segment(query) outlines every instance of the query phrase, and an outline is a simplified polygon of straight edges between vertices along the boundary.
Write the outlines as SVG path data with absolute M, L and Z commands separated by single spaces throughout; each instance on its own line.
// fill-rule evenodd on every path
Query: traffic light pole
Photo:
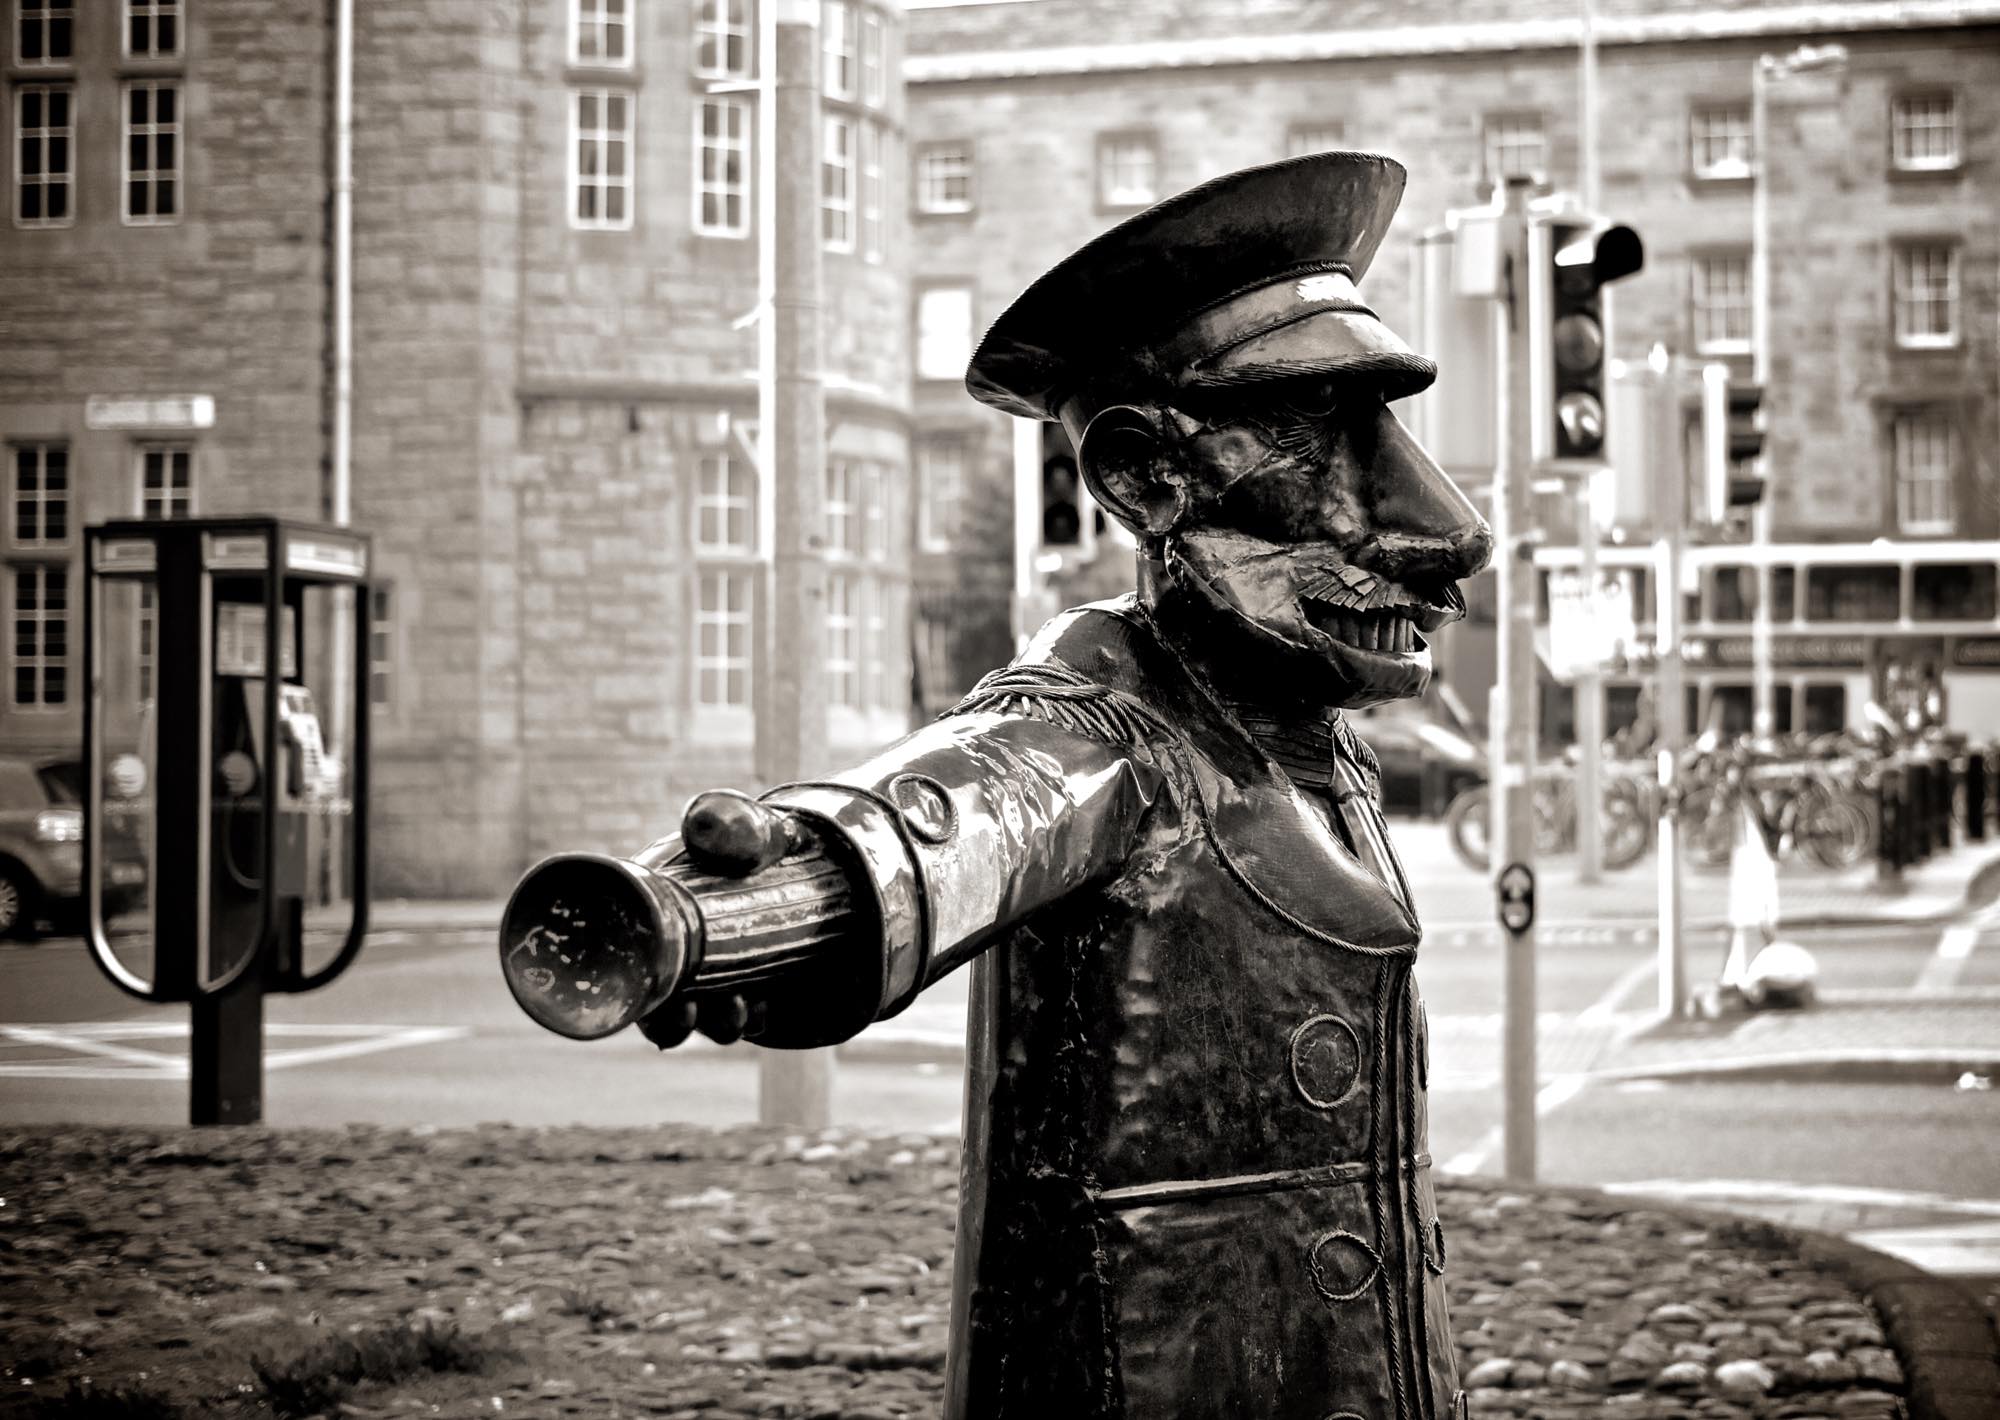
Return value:
M 772 505 L 771 570 L 766 583 L 765 648 L 756 718 L 756 759 L 759 776 L 769 784 L 796 780 L 823 767 L 825 715 L 820 677 L 826 570 L 816 550 L 824 521 L 825 428 L 822 377 L 819 177 L 818 0 L 780 0 L 760 7 L 760 48 L 766 76 L 761 172 L 762 241 L 769 243 L 765 358 L 769 361 L 759 438 L 766 462 L 763 484 Z M 762 1122 L 822 1129 L 831 1121 L 832 1050 L 759 1050 L 759 1117 Z
M 1498 367 L 1498 459 L 1495 474 L 1494 529 L 1497 552 L 1498 681 L 1490 737 L 1493 865 L 1496 898 L 1510 864 L 1532 866 L 1536 688 L 1534 625 L 1536 610 L 1530 492 L 1532 468 L 1531 325 L 1529 224 L 1525 212 L 1529 183 L 1510 179 L 1504 190 L 1497 240 L 1504 264 L 1502 298 L 1494 304 L 1496 363 Z M 1532 1182 L 1536 1173 L 1536 1021 L 1535 936 L 1531 920 L 1506 934 L 1503 982 L 1503 1148 L 1505 1177 L 1518 1182 Z
M 1753 381 L 1760 387 L 1769 386 L 1772 294 L 1770 188 L 1773 166 L 1768 160 L 1768 84 L 1776 61 L 1764 54 L 1752 66 L 1752 142 L 1757 171 L 1751 196 L 1753 325 L 1752 340 Z M 1766 559 L 1754 558 L 1755 604 L 1752 610 L 1751 640 L 1753 731 L 1760 738 L 1773 734 L 1775 726 L 1770 607 L 1771 577 Z M 1752 544 L 1760 549 L 1769 542 L 1768 495 L 1752 509 Z
M 1679 825 L 1679 757 L 1688 736 L 1681 645 L 1681 572 L 1689 515 L 1685 442 L 1682 436 L 1681 394 L 1675 366 L 1663 346 L 1656 346 L 1648 365 L 1647 432 L 1651 465 L 1658 482 L 1661 537 L 1655 548 L 1654 609 L 1656 652 L 1656 713 L 1659 787 L 1657 945 L 1658 1011 L 1664 1019 L 1681 1016 L 1687 997 Z
M 1579 750 L 1577 789 L 1577 881 L 1583 884 L 1598 882 L 1601 871 L 1601 832 L 1603 724 L 1603 697 L 1598 665 L 1594 658 L 1576 673 L 1573 684 L 1575 737 Z M 1594 605 L 1599 599 L 1598 541 L 1592 498 L 1592 475 L 1587 473 L 1577 480 L 1574 507 L 1579 523 L 1579 577 L 1586 595 Z
M 1574 729 L 1580 753 L 1577 791 L 1577 881 L 1584 884 L 1597 883 L 1601 870 L 1601 836 L 1603 721 L 1603 689 L 1598 666 L 1594 659 L 1578 672 L 1574 681 Z M 1597 107 L 1598 75 L 1594 0 L 1580 0 L 1579 90 L 1582 205 L 1587 212 L 1597 212 L 1600 198 Z M 1587 597 L 1594 602 L 1599 598 L 1598 538 L 1593 501 L 1594 475 L 1587 473 L 1577 481 L 1574 508 L 1578 523 L 1579 575 Z

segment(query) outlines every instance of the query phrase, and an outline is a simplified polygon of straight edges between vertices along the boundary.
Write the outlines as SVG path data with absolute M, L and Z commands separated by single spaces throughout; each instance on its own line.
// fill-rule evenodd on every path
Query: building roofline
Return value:
M 1581 39 L 1581 19 L 1566 17 L 1482 23 L 1414 26 L 1296 34 L 1197 38 L 907 56 L 902 69 L 910 85 L 1047 76 L 1410 56 L 1431 56 L 1577 47 Z M 1855 3 L 1809 3 L 1766 8 L 1598 18 L 1595 28 L 1599 45 L 1682 43 L 1789 35 L 1960 28 L 2000 21 L 2000 0 L 1859 0 Z

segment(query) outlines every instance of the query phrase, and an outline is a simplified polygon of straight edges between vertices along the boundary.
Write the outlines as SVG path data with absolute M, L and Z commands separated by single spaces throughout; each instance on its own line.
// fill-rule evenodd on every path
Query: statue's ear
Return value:
M 1158 414 L 1133 406 L 1123 405 L 1103 409 L 1090 420 L 1078 445 L 1079 464 L 1094 496 L 1133 530 L 1152 537 L 1163 536 L 1177 526 L 1188 509 L 1189 500 L 1181 474 L 1171 466 Z

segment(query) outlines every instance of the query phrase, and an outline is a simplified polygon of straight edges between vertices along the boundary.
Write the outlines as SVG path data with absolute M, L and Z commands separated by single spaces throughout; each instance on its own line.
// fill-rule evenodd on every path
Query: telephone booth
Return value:
M 86 529 L 85 870 L 86 939 L 99 967 L 118 988 L 147 1001 L 191 1005 L 191 1122 L 253 1123 L 262 1116 L 263 996 L 325 986 L 356 959 L 366 930 L 369 541 L 352 530 L 264 518 L 111 522 Z

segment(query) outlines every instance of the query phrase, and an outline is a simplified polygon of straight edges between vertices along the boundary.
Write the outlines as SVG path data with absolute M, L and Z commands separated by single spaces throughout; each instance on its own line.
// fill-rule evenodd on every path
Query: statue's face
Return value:
M 1491 552 L 1491 531 L 1463 495 L 1373 393 L 1358 393 L 1329 384 L 1236 387 L 1194 410 L 1173 410 L 1166 416 L 1182 437 L 1173 453 L 1187 497 L 1184 513 L 1162 538 L 1170 589 L 1202 622 L 1198 635 L 1230 637 L 1229 659 L 1273 680 L 1270 688 L 1329 706 L 1361 706 L 1421 694 L 1433 674 L 1428 635 L 1464 613 L 1457 582 L 1483 568 Z

